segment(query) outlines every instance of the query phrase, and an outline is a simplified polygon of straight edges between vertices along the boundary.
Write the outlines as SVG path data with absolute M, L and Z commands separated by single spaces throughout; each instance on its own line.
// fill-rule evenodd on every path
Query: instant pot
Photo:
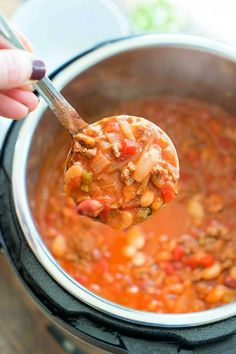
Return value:
M 12 123 L 8 130 L 1 150 L 0 171 L 0 238 L 3 250 L 12 265 L 15 272 L 27 290 L 48 316 L 76 336 L 86 342 L 112 353 L 150 354 L 154 353 L 167 354 L 178 353 L 182 354 L 199 353 L 236 353 L 236 302 L 210 310 L 187 314 L 164 314 L 152 313 L 126 308 L 95 295 L 74 280 L 59 266 L 42 241 L 33 217 L 34 201 L 34 191 L 42 164 L 58 136 L 62 133 L 62 128 L 49 110 L 44 102 L 40 101 L 38 109 L 30 114 L 26 120 Z M 72 59 L 57 70 L 52 76 L 53 81 L 74 107 L 79 109 L 81 115 L 92 121 L 97 117 L 103 117 L 108 111 L 112 114 L 113 107 L 122 102 L 132 99 L 143 99 L 160 95 L 175 95 L 195 98 L 215 103 L 236 115 L 236 54 L 224 45 L 201 38 L 184 35 L 166 35 L 152 34 L 132 37 L 108 42 Z

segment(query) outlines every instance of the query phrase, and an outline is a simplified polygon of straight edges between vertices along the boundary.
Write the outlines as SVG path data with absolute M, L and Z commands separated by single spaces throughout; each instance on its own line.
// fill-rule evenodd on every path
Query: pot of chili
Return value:
M 121 352 L 142 353 L 139 348 L 146 348 L 148 342 L 151 354 L 163 345 L 167 345 L 168 353 L 181 351 L 181 342 L 192 346 L 213 341 L 234 333 L 236 329 L 236 160 L 236 54 L 223 45 L 200 38 L 182 35 L 158 35 L 154 34 L 128 38 L 104 44 L 72 60 L 55 73 L 54 82 L 75 107 L 79 107 L 82 116 L 88 117 L 90 123 L 101 117 L 123 114 L 145 116 L 166 131 L 176 146 L 180 161 L 181 174 L 178 198 L 168 206 L 163 208 L 155 217 L 140 224 L 123 231 L 118 231 L 78 215 L 72 200 L 64 195 L 63 188 L 64 163 L 70 144 L 70 138 L 51 116 L 44 103 L 22 123 L 15 123 L 7 137 L 2 157 L 1 180 L 7 186 L 1 193 L 1 224 L 4 246 L 22 279 L 39 302 L 63 324 L 76 334 L 99 345 L 106 343 Z M 109 181 L 104 174 L 102 183 L 109 188 Z M 128 188 L 126 198 L 132 198 L 132 188 Z M 89 185 L 90 175 L 84 177 L 84 184 Z M 152 196 L 146 195 L 143 202 L 148 204 Z M 177 344 L 171 344 L 167 338 L 174 338 Z

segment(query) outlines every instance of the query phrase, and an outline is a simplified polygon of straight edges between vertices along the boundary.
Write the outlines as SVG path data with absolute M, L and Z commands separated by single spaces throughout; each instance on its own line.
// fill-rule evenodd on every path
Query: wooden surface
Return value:
M 16 276 L 13 272 L 8 263 L 5 256 L 0 255 L 0 354 L 63 354 L 65 353 L 47 331 L 47 327 L 48 321 L 46 317 L 36 306 L 28 296 Z

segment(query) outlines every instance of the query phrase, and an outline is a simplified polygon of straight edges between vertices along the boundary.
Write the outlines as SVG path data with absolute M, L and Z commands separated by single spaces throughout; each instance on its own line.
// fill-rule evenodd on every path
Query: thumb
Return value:
M 3 50 L 0 50 L 0 89 L 4 90 L 19 87 L 27 83 L 28 80 L 39 80 L 43 78 L 46 72 L 45 65 L 41 60 L 36 59 L 28 52 L 23 50 L 13 49 L 7 49 Z

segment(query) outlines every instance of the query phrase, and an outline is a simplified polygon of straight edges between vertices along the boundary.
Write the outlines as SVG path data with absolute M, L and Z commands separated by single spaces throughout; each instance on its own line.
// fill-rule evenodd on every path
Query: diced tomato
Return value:
M 117 298 L 117 295 L 120 299 L 120 295 L 122 294 L 123 289 L 122 284 L 118 282 L 114 282 L 111 289 L 110 288 L 110 293 Z
M 109 120 L 104 124 L 103 128 L 104 132 L 108 133 L 112 132 L 117 133 L 121 132 L 121 129 L 119 123 L 113 120 Z
M 204 267 L 208 267 L 212 266 L 215 262 L 215 257 L 213 255 L 209 254 L 210 255 L 207 255 L 200 259 L 199 263 Z
M 193 269 L 194 269 L 198 266 L 199 262 L 198 258 L 196 256 L 192 255 L 188 257 L 186 261 L 187 265 L 191 267 Z
M 228 138 L 226 138 L 222 137 L 219 141 L 220 142 L 220 146 L 226 149 L 229 148 L 230 144 L 230 142 Z
M 109 212 L 111 208 L 108 204 L 109 203 L 105 200 L 100 200 L 103 205 L 103 208 L 104 212 Z
M 194 255 L 189 256 L 186 262 L 190 267 L 194 269 L 195 268 L 198 266 L 201 266 L 207 268 L 207 267 L 211 267 L 215 262 L 216 261 L 214 256 L 210 254 L 200 258 Z
M 175 261 L 174 260 L 173 265 L 176 271 L 177 270 L 178 270 L 182 268 L 183 267 L 183 263 L 180 261 Z
M 121 141 L 120 154 L 121 152 L 121 158 L 126 158 L 134 156 L 138 151 L 138 144 L 131 140 L 125 139 Z
M 167 184 L 161 188 L 161 192 L 164 199 L 164 202 L 167 203 L 173 200 L 175 196 L 175 192 L 174 187 L 169 184 Z
M 85 285 L 88 281 L 88 276 L 87 276 L 84 274 L 78 274 L 80 275 L 76 275 L 74 276 L 75 280 L 79 282 L 80 284 Z
M 165 271 L 167 275 L 171 275 L 175 272 L 175 268 L 173 264 L 171 262 L 167 262 L 165 267 L 164 268 Z
M 67 272 L 73 277 L 75 277 L 75 268 L 72 263 L 65 260 L 60 260 L 60 262 L 59 262 L 62 268 Z
M 101 259 L 96 266 L 95 271 L 96 274 L 98 275 L 102 275 L 107 272 L 108 272 L 109 268 L 109 264 L 108 263 L 105 259 Z
M 45 216 L 46 223 L 49 225 L 50 225 L 54 226 L 57 219 L 57 217 L 56 213 L 50 212 L 52 213 L 47 213 Z
M 182 247 L 178 245 L 177 245 L 174 250 L 173 253 L 175 260 L 179 261 L 180 260 L 181 260 L 184 255 L 184 251 L 183 247 Z
M 100 212 L 101 217 L 102 217 L 106 218 L 111 209 L 110 205 L 109 205 L 107 200 L 100 198 L 99 199 L 99 200 L 102 204 L 103 205 L 103 209 L 101 213 Z
M 229 275 L 227 275 L 224 280 L 224 284 L 229 287 L 232 288 L 234 288 L 235 290 L 236 286 L 236 281 Z

